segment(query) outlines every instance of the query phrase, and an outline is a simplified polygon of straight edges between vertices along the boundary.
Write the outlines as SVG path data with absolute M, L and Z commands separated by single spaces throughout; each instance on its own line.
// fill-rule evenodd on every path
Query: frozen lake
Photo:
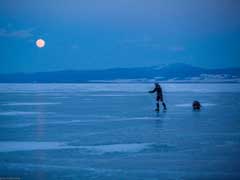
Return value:
M 190 179 L 240 179 L 240 84 L 162 84 L 165 100 L 168 107 L 167 112 L 154 113 L 155 103 L 155 96 L 146 92 L 153 88 L 153 84 L 0 84 L 0 177 L 18 177 L 22 179 L 70 179 L 131 180 L 148 180 L 167 179 L 171 180 Z M 191 102 L 198 99 L 203 105 L 202 111 L 197 112 L 192 111 Z

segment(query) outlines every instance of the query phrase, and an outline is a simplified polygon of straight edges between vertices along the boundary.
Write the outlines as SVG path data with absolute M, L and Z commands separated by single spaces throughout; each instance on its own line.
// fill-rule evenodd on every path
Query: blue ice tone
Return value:
M 119 180 L 123 179 L 127 180 L 184 179 L 240 179 L 239 166 L 238 167 L 240 142 L 239 124 L 240 110 L 239 106 L 240 98 L 240 84 L 162 84 L 165 100 L 168 106 L 167 112 L 154 113 L 155 103 L 154 97 L 146 92 L 153 88 L 154 84 L 126 84 L 102 84 L 94 83 L 92 84 L 0 84 L 0 176 L 9 177 L 20 177 L 24 179 L 71 179 L 82 180 L 91 179 L 110 180 L 114 179 Z M 196 99 L 202 103 L 202 110 L 197 112 L 191 110 L 191 102 Z

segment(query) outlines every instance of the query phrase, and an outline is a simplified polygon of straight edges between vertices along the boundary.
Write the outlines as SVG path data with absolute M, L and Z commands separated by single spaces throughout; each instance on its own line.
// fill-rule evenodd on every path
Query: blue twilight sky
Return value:
M 240 66 L 240 0 L 83 0 L 0 0 L 0 73 L 23 72 L 50 71 L 68 69 L 98 69 L 116 67 L 129 67 L 150 66 L 174 63 L 185 63 L 207 68 L 230 67 L 235 67 Z M 40 49 L 35 46 L 35 41 L 39 38 L 43 38 L 46 42 L 46 46 Z

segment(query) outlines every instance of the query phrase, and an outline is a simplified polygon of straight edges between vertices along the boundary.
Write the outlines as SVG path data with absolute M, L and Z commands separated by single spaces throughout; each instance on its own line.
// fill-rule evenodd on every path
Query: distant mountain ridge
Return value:
M 100 70 L 77 70 L 57 71 L 49 72 L 27 73 L 4 74 L 0 74 L 0 83 L 75 83 L 98 82 L 151 82 L 155 81 L 166 82 L 240 82 L 240 68 L 207 69 L 196 67 L 190 65 L 178 63 L 176 64 L 172 64 L 161 67 L 155 66 L 149 67 L 127 68 L 116 68 Z

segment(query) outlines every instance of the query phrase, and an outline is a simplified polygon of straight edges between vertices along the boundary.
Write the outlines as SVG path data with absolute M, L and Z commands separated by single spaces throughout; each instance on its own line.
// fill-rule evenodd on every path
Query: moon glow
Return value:
M 38 39 L 36 42 L 36 46 L 39 48 L 43 48 L 45 45 L 45 41 L 42 39 Z

